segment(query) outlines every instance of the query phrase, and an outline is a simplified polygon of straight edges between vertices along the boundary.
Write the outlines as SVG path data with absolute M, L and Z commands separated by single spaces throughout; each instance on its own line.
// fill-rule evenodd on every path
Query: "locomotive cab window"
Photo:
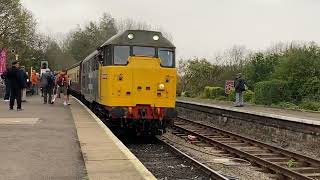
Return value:
M 134 46 L 133 49 L 133 56 L 140 56 L 151 57 L 155 57 L 156 55 L 156 53 L 155 48 L 151 47 L 146 47 Z
M 104 50 L 104 54 L 103 59 L 104 57 L 104 63 L 103 63 L 105 66 L 112 65 L 112 48 L 111 46 L 107 46 Z
M 129 57 L 130 55 L 130 47 L 128 46 L 114 46 L 114 64 L 117 65 L 126 65 Z
M 174 50 L 165 48 L 159 48 L 158 51 L 158 55 L 160 59 L 161 63 L 161 66 L 166 67 L 174 67 L 175 65 L 175 59 Z

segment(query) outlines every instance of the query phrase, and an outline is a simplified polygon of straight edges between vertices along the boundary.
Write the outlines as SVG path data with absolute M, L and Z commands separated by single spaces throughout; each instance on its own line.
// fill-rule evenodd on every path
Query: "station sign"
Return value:
M 225 94 L 229 94 L 228 95 L 232 92 L 231 91 L 234 87 L 234 81 L 232 80 L 226 80 L 225 85 Z

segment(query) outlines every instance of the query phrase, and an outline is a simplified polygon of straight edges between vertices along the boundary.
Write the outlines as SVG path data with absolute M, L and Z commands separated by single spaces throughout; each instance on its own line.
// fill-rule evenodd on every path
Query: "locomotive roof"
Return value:
M 154 31 L 138 30 L 127 30 L 123 32 L 116 35 L 112 37 L 101 46 L 101 47 L 109 45 L 125 45 L 132 46 L 130 45 L 139 46 L 158 47 L 171 48 L 175 48 L 175 46 L 167 39 L 163 36 L 161 32 Z M 129 40 L 128 36 L 129 34 L 133 34 L 134 38 Z M 159 40 L 155 40 L 152 38 L 156 35 L 159 36 Z

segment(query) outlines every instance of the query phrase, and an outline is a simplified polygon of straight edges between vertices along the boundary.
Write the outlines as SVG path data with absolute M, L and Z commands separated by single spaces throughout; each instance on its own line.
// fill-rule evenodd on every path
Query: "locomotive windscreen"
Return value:
M 151 47 L 144 47 L 134 46 L 133 49 L 133 56 L 143 56 L 150 57 L 154 57 L 156 56 L 155 52 L 156 54 L 155 48 Z

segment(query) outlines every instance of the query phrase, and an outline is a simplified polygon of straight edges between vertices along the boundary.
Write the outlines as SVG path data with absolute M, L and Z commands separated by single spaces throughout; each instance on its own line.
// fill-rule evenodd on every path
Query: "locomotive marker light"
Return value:
M 158 90 L 164 91 L 162 90 L 165 90 L 165 85 L 161 83 L 160 85 L 159 83 Z
M 131 33 L 129 34 L 128 35 L 128 39 L 132 40 L 134 37 L 135 36 Z
M 154 35 L 153 38 L 153 40 L 158 41 L 159 40 L 159 36 L 158 35 Z

